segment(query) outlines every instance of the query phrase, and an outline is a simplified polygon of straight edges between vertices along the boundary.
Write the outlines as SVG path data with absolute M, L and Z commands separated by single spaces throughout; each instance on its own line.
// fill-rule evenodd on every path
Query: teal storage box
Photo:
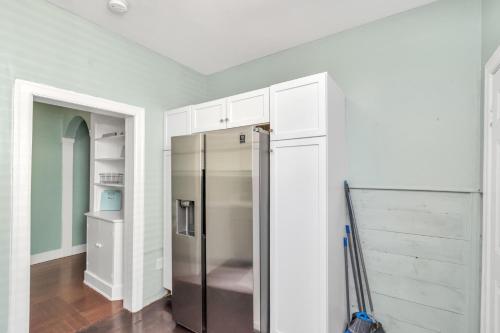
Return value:
M 103 211 L 120 211 L 122 207 L 122 193 L 121 191 L 113 190 L 105 190 L 101 193 L 100 210 Z

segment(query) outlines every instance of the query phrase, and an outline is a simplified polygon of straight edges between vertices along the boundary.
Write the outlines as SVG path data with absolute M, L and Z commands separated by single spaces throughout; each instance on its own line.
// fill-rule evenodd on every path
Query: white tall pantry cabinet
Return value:
M 319 333 L 342 332 L 345 327 L 345 294 L 342 238 L 346 219 L 343 183 L 346 173 L 345 136 L 345 99 L 341 91 L 327 73 L 323 73 L 271 86 L 270 92 L 271 135 L 270 178 L 270 249 L 271 333 L 295 333 L 312 332 Z
M 327 73 L 321 73 L 234 96 L 166 112 L 165 118 L 164 185 L 165 189 L 164 204 L 165 225 L 164 230 L 164 287 L 172 291 L 171 250 L 171 166 L 170 138 L 174 136 L 247 125 L 269 124 L 271 131 L 270 174 L 270 303 L 271 333 L 301 333 L 308 332 L 321 333 L 342 332 L 346 325 L 343 239 L 346 216 L 343 182 L 346 176 L 345 127 L 345 96 Z

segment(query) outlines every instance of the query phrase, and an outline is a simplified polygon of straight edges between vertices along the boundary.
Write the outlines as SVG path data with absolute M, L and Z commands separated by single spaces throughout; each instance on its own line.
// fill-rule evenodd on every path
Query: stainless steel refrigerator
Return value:
M 179 324 L 196 333 L 245 333 L 260 332 L 265 333 L 269 332 L 269 134 L 261 128 L 251 126 L 172 138 L 172 227 L 173 281 L 172 302 L 173 318 Z

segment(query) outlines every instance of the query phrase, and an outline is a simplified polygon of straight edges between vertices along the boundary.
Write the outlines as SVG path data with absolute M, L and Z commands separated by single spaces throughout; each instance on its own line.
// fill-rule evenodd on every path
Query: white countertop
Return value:
M 90 212 L 83 214 L 86 215 L 86 216 L 105 221 L 115 223 L 122 223 L 123 221 L 123 215 L 122 211 L 98 211 L 96 212 Z

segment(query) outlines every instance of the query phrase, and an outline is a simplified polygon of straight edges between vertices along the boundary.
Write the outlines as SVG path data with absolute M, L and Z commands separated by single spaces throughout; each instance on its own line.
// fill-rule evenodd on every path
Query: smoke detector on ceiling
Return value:
M 123 14 L 129 11 L 128 10 L 129 6 L 127 1 L 125 0 L 109 0 L 108 3 L 108 9 L 114 13 L 121 14 Z

